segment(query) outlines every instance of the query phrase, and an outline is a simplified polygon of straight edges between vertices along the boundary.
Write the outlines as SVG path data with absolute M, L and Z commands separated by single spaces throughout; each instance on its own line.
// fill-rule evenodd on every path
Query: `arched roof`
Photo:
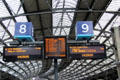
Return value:
M 90 39 L 93 40 L 99 40 L 101 44 L 102 43 L 106 44 L 107 48 L 107 59 L 101 60 L 71 60 L 61 59 L 60 58 L 58 67 L 59 75 L 59 79 L 62 80 L 68 79 L 71 80 L 75 79 L 77 80 L 81 80 L 88 77 L 93 76 L 112 68 L 115 67 L 114 62 L 115 64 L 115 59 L 114 50 L 113 52 L 114 45 L 112 40 L 112 36 L 111 30 L 110 32 L 111 27 L 116 27 L 120 26 L 119 19 L 120 21 L 119 13 L 120 15 L 119 7 L 120 9 L 120 1 L 118 0 L 0 0 L 0 55 L 0 70 L 8 73 L 22 80 L 28 79 L 28 80 L 33 77 L 39 76 L 40 77 L 46 77 L 48 78 L 54 76 L 53 60 L 44 60 L 26 61 L 8 62 L 8 63 L 3 61 L 2 59 L 3 53 L 3 46 L 9 45 L 9 42 L 13 40 L 15 24 L 17 22 L 32 22 L 32 23 L 34 27 L 34 35 L 35 41 L 42 41 L 45 36 L 58 36 L 63 35 L 67 36 L 69 40 L 75 40 L 75 25 L 77 21 L 93 21 L 94 27 L 94 31 L 95 37 Z

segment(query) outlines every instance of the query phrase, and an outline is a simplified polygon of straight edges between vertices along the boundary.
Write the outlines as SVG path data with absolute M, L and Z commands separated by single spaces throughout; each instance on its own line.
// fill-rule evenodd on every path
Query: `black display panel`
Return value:
M 44 40 L 44 50 L 45 58 L 65 58 L 67 54 L 66 53 L 66 37 L 62 36 L 58 37 L 60 36 L 56 36 L 52 37 L 45 37 Z
M 4 47 L 3 58 L 3 60 L 9 62 L 7 61 L 11 61 L 24 60 L 35 60 L 43 58 L 42 57 L 42 47 L 36 46 L 26 47 L 28 46 L 21 46 L 19 47 Z
M 70 44 L 68 47 L 68 53 L 70 58 L 77 59 L 101 59 L 106 58 L 106 50 L 105 45 L 100 45 L 102 44 L 96 45 L 91 44 L 87 45 L 83 44 L 85 45 L 81 44 L 83 45 L 74 44 Z

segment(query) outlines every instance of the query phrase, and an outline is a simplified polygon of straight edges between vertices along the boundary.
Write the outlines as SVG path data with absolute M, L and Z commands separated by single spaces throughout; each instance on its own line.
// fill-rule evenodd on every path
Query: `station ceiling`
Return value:
M 59 62 L 58 66 L 59 76 L 59 80 L 64 80 L 66 79 L 71 80 L 75 79 L 78 80 L 82 80 L 87 78 L 101 73 L 116 66 L 117 65 L 114 65 L 115 61 L 115 57 L 113 51 L 114 45 L 112 41 L 112 35 L 111 30 L 110 32 L 111 27 L 117 27 L 120 25 L 119 21 L 120 19 L 119 14 L 120 14 L 119 10 L 120 6 L 119 7 L 120 1 L 118 0 L 0 0 L 0 9 L 1 7 L 0 14 L 0 46 L 1 44 L 0 49 L 1 50 L 0 54 L 0 70 L 12 75 L 22 80 L 28 79 L 28 80 L 34 77 L 38 76 L 40 77 L 49 79 L 50 78 L 54 75 L 53 60 L 42 60 L 26 61 L 8 62 L 8 63 L 3 61 L 2 59 L 3 53 L 3 47 L 7 45 L 9 46 L 9 42 L 13 41 L 14 32 L 13 32 L 15 25 L 16 22 L 32 22 L 32 23 L 34 27 L 34 35 L 35 41 L 41 41 L 43 40 L 45 36 L 67 36 L 68 41 L 69 40 L 75 40 L 75 25 L 77 21 L 93 21 L 94 28 L 94 32 L 95 36 L 90 40 L 96 40 L 100 41 L 100 43 L 106 44 L 107 52 L 107 59 L 101 60 L 75 60 L 59 59 L 58 62 Z

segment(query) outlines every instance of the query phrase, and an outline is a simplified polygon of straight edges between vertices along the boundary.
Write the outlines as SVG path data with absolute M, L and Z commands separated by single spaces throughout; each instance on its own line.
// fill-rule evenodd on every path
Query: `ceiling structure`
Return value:
M 1 75 L 0 80 L 19 80 L 19 78 L 13 76 L 5 72 L 1 71 L 0 72 Z
M 18 22 L 32 22 L 32 23 L 34 27 L 34 35 L 35 41 L 42 41 L 45 36 L 59 36 L 63 35 L 67 36 L 68 41 L 69 40 L 75 40 L 75 25 L 77 21 L 93 21 L 94 27 L 94 31 L 95 37 L 91 38 L 91 40 L 99 40 L 100 42 L 101 43 L 106 44 L 107 52 L 107 59 L 101 60 L 75 60 L 59 59 L 58 67 L 59 75 L 59 80 L 82 80 L 87 79 L 95 75 L 101 74 L 101 73 L 109 70 L 110 69 L 114 69 L 115 66 L 116 68 L 115 61 L 115 57 L 113 49 L 114 49 L 114 45 L 112 41 L 112 36 L 111 30 L 110 32 L 111 27 L 116 27 L 120 26 L 119 19 L 120 21 L 119 13 L 120 15 L 119 7 L 120 1 L 118 0 L 0 0 L 0 52 L 0 70 L 12 75 L 13 76 L 22 80 L 29 80 L 35 77 L 45 78 L 49 79 L 50 78 L 54 75 L 53 60 L 44 60 L 26 61 L 8 62 L 8 63 L 3 61 L 2 59 L 3 51 L 3 47 L 5 46 L 9 46 L 9 42 L 14 40 L 14 31 L 15 23 Z

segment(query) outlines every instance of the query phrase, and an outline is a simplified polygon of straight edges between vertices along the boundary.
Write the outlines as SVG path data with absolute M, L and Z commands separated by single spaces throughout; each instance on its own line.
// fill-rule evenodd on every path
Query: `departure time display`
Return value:
M 66 57 L 66 38 L 64 37 L 45 37 L 44 43 L 45 41 L 45 47 L 44 45 L 45 49 L 44 53 L 45 51 L 45 57 L 47 58 L 51 58 L 49 57 L 54 58 L 59 58 L 60 57 L 61 58 Z
M 73 45 L 69 45 L 69 52 L 68 52 L 70 57 L 72 58 L 81 59 L 99 59 L 107 57 L 106 56 L 105 50 L 106 52 L 105 48 L 105 45 L 81 45 L 71 44 Z
M 4 54 L 3 58 L 5 58 L 3 60 L 7 61 L 11 60 L 9 61 L 23 60 L 27 60 L 40 59 L 42 56 L 42 47 L 34 46 L 29 47 L 25 46 L 20 46 L 22 47 L 4 47 Z

